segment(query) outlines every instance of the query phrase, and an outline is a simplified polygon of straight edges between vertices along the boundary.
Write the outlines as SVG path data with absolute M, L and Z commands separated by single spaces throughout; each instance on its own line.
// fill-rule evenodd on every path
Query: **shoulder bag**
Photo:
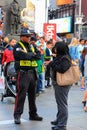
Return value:
M 57 72 L 56 75 L 56 79 L 57 83 L 59 86 L 63 86 L 72 85 L 74 83 L 78 82 L 80 78 L 80 70 L 78 65 L 74 63 L 71 63 L 71 67 L 64 73 L 61 73 Z M 71 60 L 69 58 L 67 57 L 69 60 Z M 72 61 L 70 61 L 70 62 L 71 62 Z

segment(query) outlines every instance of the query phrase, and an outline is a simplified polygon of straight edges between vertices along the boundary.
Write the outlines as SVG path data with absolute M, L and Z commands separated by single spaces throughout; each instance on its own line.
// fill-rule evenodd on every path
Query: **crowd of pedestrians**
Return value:
M 81 71 L 81 79 L 80 90 L 83 91 L 84 89 L 84 93 L 82 101 L 84 107 L 84 111 L 87 111 L 87 92 L 86 88 L 87 84 L 86 82 L 87 78 L 87 67 L 86 69 L 87 61 L 87 40 L 81 39 L 79 40 L 75 37 L 72 38 L 70 44 L 68 45 L 64 42 L 56 41 L 55 44 L 51 38 L 47 41 L 46 41 L 44 36 L 39 37 L 39 35 L 35 33 L 31 33 L 28 28 L 22 28 L 20 36 L 20 41 L 16 41 L 13 37 L 13 39 L 9 39 L 6 35 L 4 38 L 0 37 L 0 46 L 4 48 L 2 53 L 1 60 L 2 68 L 6 69 L 5 68 L 5 66 L 8 62 L 13 61 L 15 61 L 15 69 L 17 73 L 17 84 L 16 82 L 17 93 L 15 101 L 14 114 L 14 120 L 15 124 L 20 124 L 21 122 L 21 114 L 23 113 L 24 105 L 26 94 L 26 92 L 28 96 L 29 116 L 29 120 L 43 121 L 43 117 L 39 116 L 37 112 L 36 101 L 36 97 L 40 95 L 41 93 L 45 92 L 45 90 L 53 86 L 55 94 L 56 104 L 57 102 L 57 108 L 58 108 L 56 116 L 56 120 L 52 121 L 51 124 L 55 126 L 51 128 L 53 129 L 51 130 L 66 130 L 67 123 L 68 117 L 68 93 L 70 89 L 70 86 L 62 87 L 59 86 L 56 82 L 56 71 L 61 73 L 66 71 L 70 66 L 65 57 L 61 63 L 60 60 L 62 56 L 68 55 L 72 61 L 77 63 Z M 78 85 L 78 83 L 75 84 Z
M 71 57 L 79 66 L 81 73 L 81 81 L 80 90 L 83 91 L 84 90 L 85 91 L 83 97 L 82 102 L 84 107 L 84 111 L 87 111 L 87 102 L 86 104 L 87 100 L 87 89 L 86 91 L 87 87 L 87 40 L 82 39 L 78 40 L 77 38 L 72 38 L 71 42 L 69 46 L 69 52 Z

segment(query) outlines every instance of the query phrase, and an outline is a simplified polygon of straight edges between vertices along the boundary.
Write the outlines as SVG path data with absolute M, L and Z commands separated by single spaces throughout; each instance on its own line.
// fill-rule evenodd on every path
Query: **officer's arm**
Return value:
M 32 60 L 34 58 L 35 54 L 32 52 L 27 53 L 25 52 L 24 51 L 20 46 L 14 46 L 13 52 L 14 56 L 15 59 L 18 60 Z
M 35 52 L 33 57 L 36 61 L 37 60 L 41 58 L 41 53 L 40 52 L 34 44 L 34 46 Z

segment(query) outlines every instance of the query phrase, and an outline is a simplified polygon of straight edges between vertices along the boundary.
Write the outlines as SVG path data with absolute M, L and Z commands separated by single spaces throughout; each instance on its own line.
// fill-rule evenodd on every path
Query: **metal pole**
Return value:
M 76 33 L 76 27 L 75 20 L 76 8 L 76 4 L 74 0 L 73 9 L 73 16 L 72 14 L 73 18 L 73 23 L 74 29 L 73 27 L 74 37 Z
M 45 0 L 45 11 L 46 9 L 45 16 L 45 20 L 47 24 L 48 22 L 48 12 L 49 0 Z
M 83 16 L 81 14 L 81 10 L 82 0 L 79 0 L 79 17 Z M 80 23 L 78 27 L 79 35 L 79 40 L 81 36 L 81 25 Z
M 45 0 L 45 21 L 47 24 L 47 0 Z

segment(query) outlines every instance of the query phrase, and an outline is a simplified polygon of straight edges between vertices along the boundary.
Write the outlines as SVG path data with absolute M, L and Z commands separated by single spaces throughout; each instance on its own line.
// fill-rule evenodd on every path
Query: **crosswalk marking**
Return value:
M 5 121 L 0 121 L 0 125 L 4 125 L 13 124 L 14 122 L 14 120 L 3 120 Z M 27 120 L 23 119 L 21 119 L 21 122 L 27 122 Z

